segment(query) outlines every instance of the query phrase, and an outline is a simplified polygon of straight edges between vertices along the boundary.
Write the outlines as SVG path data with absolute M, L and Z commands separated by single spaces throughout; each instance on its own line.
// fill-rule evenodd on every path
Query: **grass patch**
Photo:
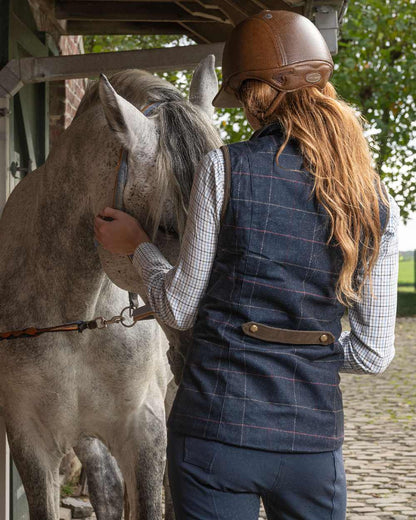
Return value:
M 404 284 L 415 284 L 415 273 L 414 258 L 400 258 L 399 267 L 399 275 L 398 279 L 399 285 Z
M 73 495 L 74 491 L 74 486 L 71 484 L 65 484 L 61 486 L 61 497 L 68 497 Z
M 414 293 L 415 291 L 415 287 L 413 285 L 405 286 L 400 285 L 398 288 L 398 291 L 401 292 L 410 292 Z
M 408 316 L 416 316 L 416 292 L 404 291 L 399 290 L 398 295 L 398 303 L 397 316 L 403 317 Z

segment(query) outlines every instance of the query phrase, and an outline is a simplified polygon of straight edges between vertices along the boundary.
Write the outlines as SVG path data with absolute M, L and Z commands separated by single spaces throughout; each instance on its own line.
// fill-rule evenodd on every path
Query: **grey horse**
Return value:
M 74 120 L 50 154 L 45 164 L 22 180 L 10 196 L 0 222 L 0 331 L 51 325 L 99 316 L 111 317 L 126 306 L 126 290 L 138 293 L 140 305 L 147 302 L 146 290 L 137 271 L 128 258 L 108 253 L 93 242 L 93 218 L 106 206 L 112 206 L 117 168 L 121 148 L 128 151 L 128 179 L 123 195 L 125 210 L 140 220 L 149 235 L 172 264 L 176 261 L 185 224 L 193 176 L 202 155 L 222 144 L 212 124 L 211 100 L 218 89 L 213 56 L 208 56 L 196 69 L 187 99 L 171 84 L 144 71 L 127 70 L 96 82 L 85 94 Z M 171 377 L 167 351 L 178 382 L 183 351 L 189 342 L 190 332 L 172 329 L 155 320 L 146 320 L 129 329 L 117 324 L 102 330 L 52 334 L 0 343 L 0 404 L 5 420 L 11 452 L 22 479 L 28 500 L 31 520 L 59 520 L 59 467 L 62 457 L 73 447 L 89 470 L 88 475 L 98 519 L 120 520 L 122 512 L 116 498 L 122 491 L 119 469 L 124 479 L 130 519 L 160 519 L 162 515 L 162 484 L 165 462 L 166 430 L 165 398 Z M 146 117 L 141 111 L 150 104 L 153 111 Z

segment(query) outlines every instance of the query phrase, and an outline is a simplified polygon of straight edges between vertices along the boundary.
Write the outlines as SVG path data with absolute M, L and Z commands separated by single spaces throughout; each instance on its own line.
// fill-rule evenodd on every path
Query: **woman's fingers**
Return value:
M 116 219 L 121 216 L 119 215 L 125 213 L 121 211 L 110 207 L 106 207 L 101 213 L 102 216 L 106 217 L 110 217 Z
M 129 254 L 133 253 L 139 244 L 143 242 L 150 242 L 150 239 L 143 229 L 138 221 L 127 213 L 106 206 L 100 214 L 95 217 L 94 222 L 94 228 L 95 238 L 104 248 L 113 253 L 122 254 Z

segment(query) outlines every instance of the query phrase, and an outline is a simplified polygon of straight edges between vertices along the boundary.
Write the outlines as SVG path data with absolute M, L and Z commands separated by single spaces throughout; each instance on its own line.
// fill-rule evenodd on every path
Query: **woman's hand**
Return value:
M 133 254 L 138 245 L 144 242 L 150 242 L 150 239 L 137 220 L 126 213 L 112 208 L 107 207 L 95 218 L 94 225 L 94 230 L 97 241 L 107 250 L 112 253 L 124 255 Z

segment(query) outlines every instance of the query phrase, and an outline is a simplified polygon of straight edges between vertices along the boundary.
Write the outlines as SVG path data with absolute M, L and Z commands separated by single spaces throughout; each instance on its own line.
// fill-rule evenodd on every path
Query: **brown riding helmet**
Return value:
M 212 102 L 215 107 L 224 108 L 238 107 L 243 106 L 236 96 L 244 80 L 257 79 L 267 83 L 278 91 L 288 92 L 311 86 L 323 88 L 332 75 L 334 64 L 329 50 L 323 37 L 317 27 L 307 18 L 299 14 L 283 10 L 276 11 L 266 10 L 244 20 L 233 29 L 224 47 L 222 68 L 223 74 L 223 82 L 220 90 Z

